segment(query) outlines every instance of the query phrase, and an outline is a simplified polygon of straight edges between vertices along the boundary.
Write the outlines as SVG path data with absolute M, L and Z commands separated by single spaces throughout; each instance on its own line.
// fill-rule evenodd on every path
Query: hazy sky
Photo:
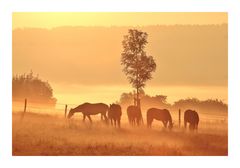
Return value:
M 31 70 L 42 78 L 49 81 L 54 90 L 54 94 L 60 103 L 81 103 L 85 101 L 92 102 L 104 102 L 111 103 L 119 99 L 121 93 L 133 91 L 131 87 L 122 71 L 122 67 L 120 63 L 123 35 L 127 34 L 128 29 L 138 25 L 140 30 L 148 32 L 148 44 L 146 48 L 147 53 L 153 56 L 157 64 L 157 70 L 153 75 L 153 79 L 147 83 L 145 90 L 147 94 L 153 95 L 160 94 L 168 95 L 169 102 L 172 102 L 181 98 L 196 97 L 201 99 L 214 98 L 222 99 L 227 103 L 227 80 L 228 76 L 227 67 L 228 58 L 227 53 L 227 25 L 220 25 L 227 22 L 227 13 L 13 13 L 13 28 L 26 28 L 13 30 L 13 74 L 25 73 Z M 148 26 L 146 25 L 161 25 L 163 24 L 199 24 L 202 26 Z M 93 25 L 102 26 L 116 25 L 125 27 L 92 27 Z M 50 30 L 44 29 L 30 29 L 27 27 L 44 28 L 54 28 Z M 208 26 L 204 24 L 221 24 Z
M 221 12 L 222 13 L 216 12 L 163 12 L 150 12 L 146 13 L 142 12 L 113 12 L 94 12 L 88 12 L 76 13 L 68 12 L 70 13 L 52 12 L 18 12 L 13 14 L 13 28 L 33 27 L 44 28 L 50 28 L 69 25 L 72 26 L 113 26 L 111 25 L 120 26 L 135 26 L 163 24 L 217 24 L 228 23 L 228 18 L 227 13 Z

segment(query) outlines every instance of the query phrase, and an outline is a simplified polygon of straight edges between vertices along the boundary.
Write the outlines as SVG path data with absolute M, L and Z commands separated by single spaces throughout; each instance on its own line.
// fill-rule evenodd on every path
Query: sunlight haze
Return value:
M 47 13 L 15 12 L 13 16 L 13 74 L 21 74 L 30 72 L 32 70 L 34 74 L 39 74 L 40 78 L 50 83 L 53 88 L 54 95 L 60 103 L 70 103 L 79 104 L 85 102 L 103 102 L 110 103 L 118 101 L 123 92 L 130 92 L 134 90 L 128 82 L 122 70 L 123 68 L 120 63 L 122 48 L 122 44 L 123 36 L 127 34 L 129 29 L 134 27 L 148 33 L 148 43 L 146 47 L 146 51 L 148 55 L 152 55 L 156 62 L 157 66 L 152 79 L 146 82 L 145 93 L 153 96 L 162 94 L 168 96 L 168 101 L 172 103 L 182 98 L 189 98 L 196 97 L 202 100 L 211 98 L 223 100 L 226 104 L 228 101 L 227 92 L 228 74 L 228 24 L 227 13 L 159 13 L 155 12 L 143 13 Z
M 30 27 L 39 28 L 52 28 L 62 26 L 138 26 L 155 25 L 159 25 L 164 24 L 164 25 L 187 24 L 217 24 L 228 23 L 227 17 L 227 13 L 211 12 L 206 12 L 202 13 L 198 12 L 150 12 L 146 13 L 142 12 L 90 12 L 76 13 L 68 12 L 64 13 L 58 12 L 20 12 L 22 13 L 16 12 L 18 13 L 13 13 L 13 29 L 18 28 Z

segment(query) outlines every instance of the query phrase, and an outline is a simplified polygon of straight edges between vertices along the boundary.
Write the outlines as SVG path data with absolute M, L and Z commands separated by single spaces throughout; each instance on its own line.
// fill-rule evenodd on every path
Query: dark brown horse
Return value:
M 108 118 L 111 122 L 111 124 L 112 126 L 114 121 L 114 125 L 116 128 L 116 122 L 118 126 L 120 129 L 120 122 L 122 113 L 121 106 L 117 104 L 110 104 L 110 107 L 108 113 Z
M 92 123 L 92 119 L 91 119 L 90 115 L 95 115 L 100 113 L 101 115 L 101 117 L 102 121 L 104 116 L 104 118 L 107 123 L 107 118 L 106 114 L 108 110 L 108 105 L 107 105 L 103 103 L 98 103 L 94 104 L 88 103 L 84 103 L 80 105 L 75 108 L 71 109 L 70 110 L 68 114 L 68 118 L 70 118 L 75 114 L 73 113 L 80 112 L 83 114 L 83 121 L 85 121 L 86 115 L 91 123 Z
M 162 121 L 163 124 L 165 128 L 167 128 L 167 124 L 168 124 L 168 128 L 171 129 L 172 129 L 173 125 L 172 118 L 170 112 L 166 109 L 159 109 L 155 108 L 151 108 L 147 110 L 147 125 L 150 129 L 152 124 L 152 123 L 154 119 L 161 121 Z
M 184 126 L 186 130 L 187 124 L 188 122 L 189 124 L 189 129 L 192 130 L 196 130 L 198 129 L 199 117 L 198 113 L 196 111 L 192 110 L 186 110 L 184 114 Z
M 127 112 L 128 118 L 130 125 L 134 126 L 135 125 L 140 125 L 141 121 L 143 125 L 143 120 L 141 110 L 139 107 L 131 105 L 131 107 L 130 105 L 127 109 Z

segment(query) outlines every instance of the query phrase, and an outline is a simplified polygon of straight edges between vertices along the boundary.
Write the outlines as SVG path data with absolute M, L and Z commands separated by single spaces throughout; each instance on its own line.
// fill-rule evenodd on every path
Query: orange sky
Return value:
M 103 102 L 112 103 L 119 99 L 121 93 L 133 91 L 122 71 L 122 67 L 120 64 L 120 59 L 122 47 L 121 42 L 128 29 L 136 26 L 149 34 L 148 40 L 148 44 L 146 49 L 148 54 L 153 56 L 157 64 L 157 69 L 153 76 L 152 80 L 148 81 L 145 89 L 146 93 L 151 95 L 162 94 L 168 95 L 168 99 L 171 103 L 181 98 L 196 97 L 202 99 L 213 98 L 217 98 L 227 102 L 227 50 L 227 25 L 204 26 L 206 24 L 220 24 L 228 22 L 226 13 L 13 13 L 13 56 L 13 74 L 25 73 L 31 70 L 42 78 L 49 81 L 53 87 L 55 95 L 59 102 L 64 103 L 71 103 L 78 104 L 86 101 L 91 102 Z M 150 25 L 166 25 L 184 24 L 199 24 L 203 26 L 149 26 Z M 91 26 L 112 26 L 125 26 L 108 28 Z M 33 28 L 52 28 L 51 30 L 43 29 L 29 29 L 29 27 Z M 27 28 L 25 29 L 15 29 L 17 28 Z
M 66 13 L 62 12 L 18 12 L 13 13 L 13 29 L 18 28 L 28 27 L 49 28 L 68 25 L 73 26 L 135 26 L 151 25 L 162 24 L 217 24 L 228 23 L 228 18 L 227 13 L 221 12 L 147 12 L 149 13 L 143 12 L 81 12 L 77 13 L 71 12 Z

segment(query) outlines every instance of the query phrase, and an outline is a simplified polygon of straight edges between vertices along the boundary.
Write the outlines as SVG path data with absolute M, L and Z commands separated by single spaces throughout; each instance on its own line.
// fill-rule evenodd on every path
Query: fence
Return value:
M 60 115 L 64 117 L 65 118 L 67 117 L 67 113 L 70 108 L 77 106 L 77 104 L 76 104 L 56 103 L 55 106 L 41 103 L 42 102 L 36 101 L 30 101 L 27 99 L 25 99 L 21 101 L 20 100 L 12 102 L 12 111 L 15 112 L 21 112 L 21 120 L 22 120 L 27 112 L 36 113 L 46 114 L 55 115 Z
M 71 108 L 78 106 L 79 104 L 60 103 L 56 103 L 56 104 L 57 105 L 53 106 L 44 105 L 39 102 L 26 99 L 25 100 L 14 102 L 13 100 L 13 111 L 16 112 L 21 112 L 21 120 L 22 120 L 27 112 L 36 113 L 41 113 L 45 114 L 56 115 L 66 118 L 69 110 Z M 213 122 L 222 123 L 227 123 L 227 114 L 225 115 L 220 115 L 202 114 L 201 112 L 200 117 L 201 123 L 209 123 Z M 171 114 L 174 122 L 176 126 L 180 127 L 183 126 L 182 119 L 183 118 L 182 111 L 181 109 L 178 109 L 178 111 L 171 110 Z M 124 111 L 126 111 L 127 110 L 123 110 L 122 120 L 127 120 L 127 114 L 126 116 Z M 145 115 L 142 116 L 145 117 Z

